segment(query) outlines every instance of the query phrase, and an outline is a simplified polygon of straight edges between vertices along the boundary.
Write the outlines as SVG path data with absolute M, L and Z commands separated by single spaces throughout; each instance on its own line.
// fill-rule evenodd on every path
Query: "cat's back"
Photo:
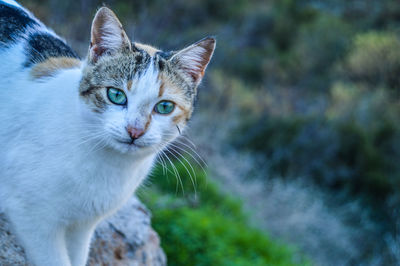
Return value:
M 32 15 L 20 6 L 17 2 L 8 0 L 0 0 L 0 45 L 2 49 L 8 48 L 16 42 L 21 37 L 22 37 L 27 30 L 42 26 L 40 22 L 35 19 Z
M 30 109 L 29 105 L 34 99 L 45 93 L 49 95 L 49 90 L 56 87 L 60 89 L 57 91 L 61 93 L 62 85 L 65 81 L 53 82 L 57 85 L 51 84 L 50 76 L 63 68 L 79 68 L 80 62 L 79 58 L 75 52 L 67 45 L 65 41 L 55 34 L 52 30 L 47 27 L 31 13 L 14 0 L 0 0 L 0 83 L 0 92 L 7 92 L 7 97 L 0 97 L 0 121 L 6 128 L 4 119 L 10 119 L 10 113 L 20 119 L 17 112 L 21 112 L 25 108 Z M 18 105 L 18 109 L 14 108 Z
M 17 75 L 21 72 L 27 72 L 36 65 L 42 63 L 51 58 L 64 58 L 79 59 L 76 53 L 59 37 L 36 18 L 28 11 L 16 2 L 12 0 L 0 0 L 0 60 L 5 63 L 0 69 L 0 76 L 5 78 L 10 76 Z
M 79 66 L 80 60 L 74 51 L 58 36 L 18 3 L 12 0 L 0 0 L 0 92 L 3 96 L 0 100 L 0 146 L 4 147 L 10 145 L 8 152 L 17 143 L 22 143 L 27 138 L 18 138 L 24 135 L 40 135 L 40 132 L 52 126 L 56 127 L 57 120 L 49 117 L 60 116 L 62 107 L 67 112 L 66 104 L 71 101 L 73 96 L 70 91 L 77 91 L 80 74 Z M 65 62 L 69 63 L 73 62 L 74 69 L 61 75 L 51 77 L 47 74 L 59 71 Z M 0 160 L 4 158 L 7 148 L 0 152 Z M 45 123 L 45 121 L 52 121 L 52 123 Z

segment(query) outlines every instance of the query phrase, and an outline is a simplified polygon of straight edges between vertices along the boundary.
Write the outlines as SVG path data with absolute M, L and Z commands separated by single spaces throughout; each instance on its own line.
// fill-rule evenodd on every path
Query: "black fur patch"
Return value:
M 9 43 L 13 43 L 26 29 L 33 26 L 38 25 L 38 23 L 34 20 L 26 13 L 21 9 L 4 3 L 0 3 L 0 46 L 5 46 Z
M 135 57 L 136 64 L 141 64 L 143 59 L 143 55 L 140 53 L 138 53 Z
M 133 70 L 129 79 L 132 79 L 134 75 L 135 76 L 141 76 L 148 67 L 149 63 L 150 63 L 151 57 L 147 52 L 143 50 L 139 50 L 134 57 L 135 62 Z
M 157 58 L 157 64 L 160 71 L 163 71 L 165 68 L 165 64 L 166 64 L 165 60 L 161 58 Z
M 68 57 L 80 59 L 79 58 L 76 53 L 67 45 L 61 40 L 47 33 L 35 33 L 29 37 L 28 41 L 28 45 L 26 55 L 27 53 L 27 59 L 24 65 L 26 68 L 34 64 L 42 62 L 51 57 Z
M 166 62 L 176 53 L 172 51 L 166 52 L 161 51 L 157 52 L 155 56 L 158 67 L 160 71 L 163 71 L 165 69 L 166 63 Z

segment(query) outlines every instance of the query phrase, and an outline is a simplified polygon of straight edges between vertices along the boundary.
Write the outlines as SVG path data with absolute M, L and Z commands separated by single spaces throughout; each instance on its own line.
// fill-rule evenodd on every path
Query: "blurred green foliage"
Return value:
M 331 91 L 331 102 L 329 107 L 323 112 L 305 115 L 301 114 L 268 115 L 264 114 L 254 121 L 248 120 L 238 131 L 248 131 L 247 138 L 240 138 L 236 131 L 232 133 L 233 137 L 242 148 L 249 149 L 259 152 L 265 156 L 271 176 L 279 176 L 283 177 L 298 176 L 305 178 L 311 178 L 316 183 L 336 189 L 347 189 L 356 195 L 360 193 L 371 198 L 372 202 L 383 202 L 394 190 L 400 194 L 400 167 L 397 162 L 400 158 L 400 151 L 396 149 L 400 143 L 400 129 L 397 121 L 400 114 L 400 109 L 395 105 L 391 105 L 390 95 L 384 90 L 380 90 L 366 93 L 357 88 L 344 84 L 336 84 Z
M 239 201 L 223 193 L 213 181 L 207 180 L 206 173 L 197 166 L 193 170 L 181 162 L 176 161 L 175 165 L 181 178 L 181 182 L 175 179 L 171 180 L 171 176 L 175 178 L 171 168 L 167 178 L 160 165 L 154 172 L 154 183 L 151 189 L 147 189 L 141 193 L 141 198 L 153 212 L 152 224 L 161 237 L 163 247 L 168 256 L 168 265 L 285 265 L 308 265 L 306 261 L 295 254 L 294 250 L 283 244 L 272 240 L 264 233 L 249 226 L 246 216 Z M 184 194 L 173 194 L 176 188 L 183 189 Z
M 400 89 L 400 40 L 397 35 L 391 32 L 379 32 L 373 31 L 356 35 L 353 41 L 352 47 L 346 62 L 345 71 L 353 81 L 362 81 L 367 86 L 371 87 L 384 86 L 395 89 Z

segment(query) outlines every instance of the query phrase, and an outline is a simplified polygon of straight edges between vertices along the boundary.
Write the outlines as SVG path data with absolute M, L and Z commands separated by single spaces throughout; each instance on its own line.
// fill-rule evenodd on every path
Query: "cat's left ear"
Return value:
M 170 60 L 173 64 L 178 66 L 191 80 L 197 87 L 201 80 L 204 75 L 206 67 L 210 61 L 213 54 L 215 48 L 216 42 L 215 38 L 207 37 L 203 39 L 176 53 Z
M 113 11 L 106 7 L 101 7 L 97 12 L 92 23 L 91 34 L 91 39 L 89 53 L 89 60 L 93 63 L 97 62 L 98 58 L 106 54 L 111 54 L 115 52 L 120 50 L 127 49 L 131 50 L 131 42 L 122 27 L 120 22 L 116 16 Z

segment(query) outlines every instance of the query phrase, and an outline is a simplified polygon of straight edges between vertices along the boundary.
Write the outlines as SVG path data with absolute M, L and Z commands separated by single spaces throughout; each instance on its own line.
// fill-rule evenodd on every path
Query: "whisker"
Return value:
M 78 147 L 88 142 L 98 139 L 100 139 L 100 137 L 102 137 L 106 136 L 106 133 L 101 133 L 103 134 L 96 134 L 88 135 L 83 138 L 81 138 L 82 141 L 77 143 L 73 143 L 74 147 Z
M 184 135 L 180 135 L 173 141 L 172 142 L 178 143 L 182 145 L 183 145 L 188 148 L 193 152 L 194 152 L 197 157 L 201 160 L 202 164 L 204 164 L 207 168 L 208 166 L 204 159 L 200 156 L 198 152 L 196 152 L 195 148 L 197 148 L 197 147 L 188 137 Z M 193 147 L 192 147 L 180 140 L 180 137 L 185 138 L 183 139 L 190 143 Z M 163 134 L 166 136 L 175 136 L 175 134 Z M 193 155 L 192 156 L 193 158 Z
M 195 182 L 197 186 L 197 177 L 196 172 L 193 167 L 189 160 L 184 157 L 186 156 L 183 156 L 180 152 L 175 149 L 171 147 L 170 148 L 179 155 L 183 159 L 187 162 L 191 169 L 193 173 Z M 180 148 L 179 147 L 171 143 L 170 144 L 170 145 L 176 148 Z M 179 149 L 184 151 L 186 152 L 185 150 L 181 149 Z M 201 164 L 200 167 L 202 167 Z
M 165 165 L 166 171 L 166 176 L 169 183 L 169 179 L 168 172 L 172 174 L 172 175 L 176 174 L 174 173 L 168 168 L 167 164 L 163 158 L 163 153 L 161 153 L 162 151 L 160 150 L 160 155 L 161 155 L 160 157 L 163 161 Z M 178 186 L 178 183 L 177 184 Z
M 175 166 L 170 159 L 165 153 L 164 151 L 161 151 L 165 156 L 167 160 L 168 160 L 172 167 L 175 174 L 175 176 L 179 182 L 181 186 L 183 195 L 184 195 L 184 189 L 182 181 L 178 171 L 177 170 Z M 178 184 L 177 182 L 177 187 L 175 188 L 178 188 Z M 177 189 L 176 192 L 177 194 Z
M 158 154 L 157 153 L 157 158 L 161 164 L 162 166 L 163 176 L 167 175 L 166 174 L 166 172 L 164 162 L 162 157 Z
M 172 143 L 168 144 L 180 150 L 181 151 L 182 151 L 189 155 L 199 166 L 205 174 L 206 176 L 207 174 L 207 173 L 205 169 L 202 164 L 198 161 L 196 157 L 195 157 L 189 152 L 183 148 L 179 146 L 174 144 L 175 143 Z
M 194 148 L 197 148 L 196 144 L 192 141 L 186 136 L 184 135 L 179 136 L 183 138 L 190 143 Z
M 183 145 L 188 148 L 193 152 L 195 153 L 195 154 L 207 168 L 208 166 L 204 159 L 191 147 L 185 143 L 178 140 L 173 141 L 179 144 Z
M 161 164 L 163 173 L 163 177 L 164 176 L 166 175 L 165 168 L 165 162 L 161 155 L 159 150 L 155 147 L 153 147 L 151 148 L 155 151 L 156 155 L 157 162 Z
M 197 196 L 197 191 L 195 183 L 193 178 L 190 172 L 186 166 L 179 157 L 178 157 L 173 153 L 170 154 L 173 156 L 178 160 L 185 169 L 189 175 L 191 181 L 195 192 L 195 199 Z M 182 156 L 179 152 L 177 153 L 181 156 Z M 170 149 L 172 149 L 176 152 L 173 148 Z M 184 158 L 183 156 L 182 158 Z

